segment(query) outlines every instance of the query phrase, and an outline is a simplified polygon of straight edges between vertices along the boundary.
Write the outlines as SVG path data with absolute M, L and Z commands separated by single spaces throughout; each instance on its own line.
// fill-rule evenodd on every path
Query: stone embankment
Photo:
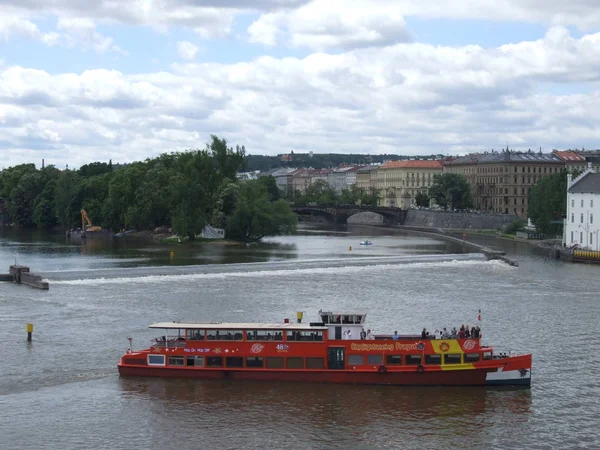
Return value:
M 24 284 L 36 288 L 45 290 L 49 290 L 49 283 L 43 280 L 41 275 L 30 272 L 29 266 L 15 265 L 10 265 L 9 274 L 3 274 L 0 277 L 0 281 L 11 281 L 20 284 Z
M 518 219 L 517 216 L 505 214 L 487 214 L 465 213 L 459 213 L 435 211 L 409 210 L 404 225 L 414 227 L 441 228 L 441 229 L 482 230 L 498 230 Z

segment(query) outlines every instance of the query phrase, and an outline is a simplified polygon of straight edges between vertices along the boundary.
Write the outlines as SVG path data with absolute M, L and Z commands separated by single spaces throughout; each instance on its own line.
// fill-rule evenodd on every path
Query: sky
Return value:
M 455 155 L 507 147 L 518 150 L 537 149 L 600 148 L 600 8 L 595 0 L 255 0 L 0 0 L 0 169 L 21 163 L 52 164 L 59 168 L 76 167 L 94 161 L 133 162 L 169 152 L 203 148 L 213 134 L 227 139 L 231 145 L 243 145 L 250 154 L 273 155 L 294 152 L 422 155 L 439 154 Z

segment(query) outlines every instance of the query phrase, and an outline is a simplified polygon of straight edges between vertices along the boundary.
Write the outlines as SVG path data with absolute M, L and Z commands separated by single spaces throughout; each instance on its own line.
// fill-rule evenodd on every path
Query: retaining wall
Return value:
M 379 214 L 371 212 L 361 212 L 349 217 L 347 220 L 348 225 L 349 224 L 376 225 L 382 225 L 384 222 L 384 217 Z
M 519 218 L 513 215 L 497 214 L 486 214 L 458 213 L 431 211 L 409 210 L 404 225 L 406 226 L 436 228 L 451 229 L 501 229 L 504 225 L 508 225 Z

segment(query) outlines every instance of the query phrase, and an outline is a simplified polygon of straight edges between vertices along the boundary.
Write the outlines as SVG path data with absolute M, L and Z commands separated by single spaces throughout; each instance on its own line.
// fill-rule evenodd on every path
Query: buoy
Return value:
M 349 251 L 352 251 L 352 246 L 349 246 Z
M 34 324 L 26 324 L 27 337 L 27 341 L 30 342 L 32 341 L 33 325 Z

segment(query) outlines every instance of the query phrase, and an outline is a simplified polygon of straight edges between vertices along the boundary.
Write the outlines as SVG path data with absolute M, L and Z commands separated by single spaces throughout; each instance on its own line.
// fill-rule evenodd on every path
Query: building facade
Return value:
M 567 212 L 564 225 L 563 244 L 568 247 L 577 247 L 590 250 L 600 250 L 600 246 L 598 240 L 600 236 L 600 173 L 597 173 L 590 163 L 590 167 L 582 174 L 574 180 L 571 174 L 568 174 L 567 193 Z
M 531 188 L 542 178 L 551 174 L 560 172 L 565 166 L 564 161 L 554 154 L 549 154 L 529 152 L 516 152 L 506 151 L 463 156 L 445 164 L 444 171 L 450 173 L 458 173 L 464 175 L 471 185 L 473 200 L 476 208 L 484 211 L 507 214 L 513 214 L 523 218 L 528 218 L 528 204 Z
M 362 167 L 359 166 L 346 166 L 333 169 L 329 172 L 327 177 L 327 181 L 329 185 L 337 194 L 341 194 L 342 190 L 349 188 L 356 183 L 356 175 L 357 171 Z
M 379 205 L 389 207 L 402 207 L 408 203 L 408 199 L 410 199 L 410 204 L 414 204 L 416 195 L 421 192 L 427 194 L 432 184 L 434 175 L 442 173 L 443 168 L 441 160 L 412 160 L 408 161 L 389 161 L 380 166 L 376 171 L 376 186 L 379 196 Z

